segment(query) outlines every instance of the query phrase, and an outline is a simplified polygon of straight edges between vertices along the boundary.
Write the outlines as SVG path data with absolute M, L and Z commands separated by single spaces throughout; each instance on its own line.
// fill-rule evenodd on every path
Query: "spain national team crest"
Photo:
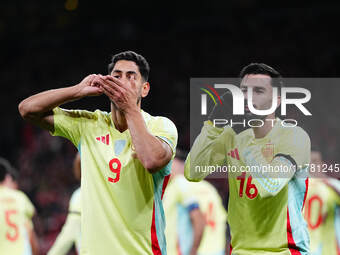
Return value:
M 274 144 L 269 143 L 265 144 L 262 148 L 262 154 L 264 158 L 265 158 L 268 163 L 269 163 L 273 160 L 274 154 Z

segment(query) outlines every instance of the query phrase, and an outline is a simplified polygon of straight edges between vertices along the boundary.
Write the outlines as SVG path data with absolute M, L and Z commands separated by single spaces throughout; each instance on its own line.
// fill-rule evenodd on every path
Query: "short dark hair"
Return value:
M 322 154 L 321 149 L 318 144 L 312 144 L 311 149 L 311 151 L 318 152 L 321 154 Z
M 178 159 L 185 161 L 187 157 L 188 153 L 188 152 L 182 149 L 178 148 L 176 148 L 176 156 L 174 156 Z
M 10 163 L 5 159 L 0 157 L 0 182 L 4 181 L 5 178 L 7 174 L 10 174 L 12 170 L 12 167 Z
M 262 74 L 270 76 L 273 80 L 271 85 L 274 87 L 282 88 L 283 87 L 283 83 L 281 74 L 276 70 L 268 65 L 267 65 L 263 63 L 251 63 L 243 68 L 241 71 L 239 76 L 241 79 L 245 77 L 246 75 L 251 74 Z
M 150 69 L 149 65 L 147 61 L 143 56 L 132 51 L 125 51 L 112 56 L 111 62 L 108 66 L 108 70 L 109 74 L 111 73 L 114 67 L 114 66 L 118 61 L 123 60 L 131 61 L 135 62 L 138 67 L 142 77 L 145 81 L 147 81 L 149 76 Z
M 12 178 L 14 181 L 18 181 L 19 177 L 19 173 L 17 169 L 12 166 L 12 167 L 9 173 Z

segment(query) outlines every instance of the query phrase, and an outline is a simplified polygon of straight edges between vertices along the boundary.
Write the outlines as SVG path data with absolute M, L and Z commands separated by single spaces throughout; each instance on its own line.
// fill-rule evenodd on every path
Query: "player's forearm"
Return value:
M 205 122 L 200 134 L 196 139 L 190 151 L 190 156 L 187 157 L 185 168 L 185 177 L 190 181 L 198 181 L 206 177 L 210 172 L 206 170 L 211 168 L 208 167 L 214 167 L 226 163 L 226 149 L 232 145 L 233 141 L 234 133 L 231 128 L 225 128 L 227 129 L 213 127 L 210 122 Z
M 76 239 L 77 230 L 78 230 L 80 223 L 80 221 L 76 218 L 80 216 L 74 216 L 69 214 L 67 218 L 66 222 L 52 247 L 51 248 L 48 253 L 48 255 L 63 255 L 68 253 Z
M 253 182 L 256 186 L 261 197 L 268 197 L 277 195 L 286 185 L 293 176 L 296 170 L 294 165 L 287 159 L 283 157 L 275 157 L 269 164 L 265 159 L 259 149 L 253 147 L 245 152 L 244 157 L 246 165 L 252 169 L 251 174 L 254 177 Z
M 198 249 L 202 239 L 205 225 L 205 221 L 204 216 L 200 210 L 198 208 L 190 213 L 190 217 L 193 229 L 193 244 L 190 253 L 190 255 L 196 255 L 198 251 Z
M 158 171 L 163 167 L 170 161 L 171 157 L 170 147 L 166 145 L 161 140 L 154 136 L 149 132 L 147 128 L 141 112 L 137 110 L 138 111 L 131 111 L 125 114 L 128 126 L 132 139 L 133 144 L 138 158 L 142 164 L 148 171 L 152 173 Z M 166 146 L 167 146 L 169 150 L 166 150 Z
M 32 254 L 35 255 L 39 255 L 40 251 L 39 250 L 38 240 L 36 234 L 34 230 L 32 230 L 32 233 L 30 235 L 30 241 L 32 249 Z
M 191 164 L 191 159 L 190 152 L 187 157 L 185 162 L 184 175 L 186 179 L 192 182 L 198 182 L 204 179 L 210 173 L 207 171 L 203 171 L 198 167 L 200 166 L 196 166 L 193 164 Z M 191 167 L 192 166 L 194 167 Z M 196 170 L 197 169 L 199 170 Z
M 22 117 L 26 119 L 30 120 L 43 115 L 47 112 L 51 111 L 54 108 L 62 104 L 79 99 L 82 97 L 79 86 L 76 85 L 74 86 L 57 89 L 50 90 L 39 93 L 29 97 L 22 101 L 19 105 L 19 111 Z

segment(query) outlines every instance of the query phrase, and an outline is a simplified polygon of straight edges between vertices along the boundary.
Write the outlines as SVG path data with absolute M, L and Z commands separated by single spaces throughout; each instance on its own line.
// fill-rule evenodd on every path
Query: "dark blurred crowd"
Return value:
M 61 138 L 56 138 L 22 121 L 17 110 L 18 103 L 27 96 L 43 90 L 75 84 L 91 73 L 106 73 L 111 55 L 123 50 L 133 50 L 145 56 L 151 67 L 150 79 L 151 92 L 143 103 L 142 108 L 152 114 L 166 116 L 176 123 L 179 134 L 179 147 L 186 149 L 190 148 L 189 97 L 189 77 L 236 77 L 243 66 L 251 62 L 263 62 L 269 64 L 288 77 L 339 77 L 339 61 L 340 53 L 339 42 L 336 35 L 340 3 L 334 3 L 310 1 L 308 6 L 290 7 L 274 6 L 270 1 L 241 0 L 223 2 L 207 1 L 198 9 L 187 3 L 164 2 L 160 5 L 142 2 L 133 4 L 121 1 L 99 3 L 91 1 L 24 1 L 19 4 L 14 1 L 1 1 L 0 6 L 0 33 L 1 55 L 0 61 L 1 101 L 1 113 L 2 119 L 0 155 L 9 159 L 20 171 L 19 187 L 27 193 L 37 208 L 38 216 L 35 221 L 43 253 L 49 248 L 65 219 L 69 197 L 77 184 L 72 173 L 72 161 L 76 151 L 71 143 Z M 321 148 L 326 162 L 336 162 L 340 153 L 339 137 L 340 133 L 337 102 L 340 87 L 320 87 L 312 89 L 312 100 L 313 118 L 304 124 L 313 142 Z M 65 107 L 93 110 L 97 108 L 109 111 L 109 102 L 105 96 L 73 102 Z M 318 99 L 313 101 L 313 95 L 318 95 Z

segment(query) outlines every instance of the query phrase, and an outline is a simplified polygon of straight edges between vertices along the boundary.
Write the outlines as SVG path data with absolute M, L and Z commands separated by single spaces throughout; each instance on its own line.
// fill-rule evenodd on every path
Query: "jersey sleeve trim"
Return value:
M 188 206 L 187 207 L 187 208 L 189 212 L 189 213 L 193 211 L 194 210 L 199 209 L 199 207 L 198 203 L 193 203 Z
M 276 154 L 274 158 L 277 157 L 283 157 L 291 162 L 294 167 L 295 165 L 295 169 L 297 169 L 297 164 L 295 160 L 289 155 L 280 153 Z

